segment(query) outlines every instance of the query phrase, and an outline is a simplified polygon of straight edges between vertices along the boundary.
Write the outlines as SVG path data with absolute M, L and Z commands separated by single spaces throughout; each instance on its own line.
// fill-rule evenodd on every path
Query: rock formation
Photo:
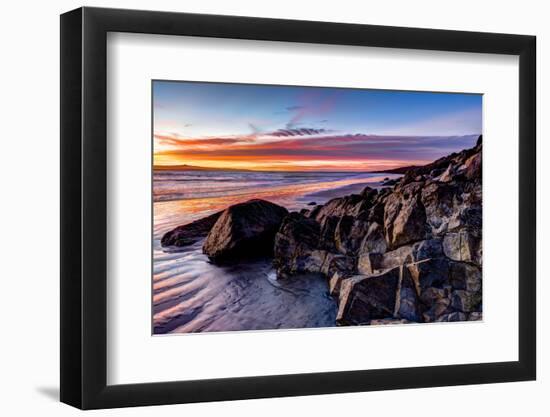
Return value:
M 337 323 L 343 325 L 470 320 L 479 320 L 482 316 L 482 251 L 481 238 L 482 214 L 481 135 L 475 147 L 440 159 L 426 166 L 409 169 L 393 187 L 378 190 L 366 187 L 362 193 L 333 199 L 323 205 L 287 215 L 275 237 L 274 248 L 274 264 L 280 279 L 296 274 L 316 272 L 326 276 L 331 294 L 337 298 L 339 307 Z
M 288 212 L 285 208 L 264 200 L 256 199 L 231 206 L 223 211 L 209 232 L 203 246 L 203 251 L 212 261 L 223 262 L 235 260 L 242 258 L 265 255 L 271 255 L 273 251 L 274 238 Z

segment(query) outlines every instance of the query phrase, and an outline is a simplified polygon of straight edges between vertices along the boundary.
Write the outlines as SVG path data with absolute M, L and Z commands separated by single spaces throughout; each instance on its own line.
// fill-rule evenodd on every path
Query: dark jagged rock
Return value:
M 375 326 L 386 325 L 402 324 L 406 324 L 411 323 L 411 322 L 405 319 L 375 319 L 377 320 L 372 320 L 367 324 Z
M 419 198 L 419 192 L 423 184 L 419 182 L 415 182 L 397 190 L 390 194 L 386 201 L 385 209 L 384 222 L 385 234 L 388 247 L 395 248 L 416 241 L 424 239 L 427 235 L 426 216 L 426 212 L 424 207 Z
M 362 273 L 366 273 L 361 270 L 360 265 L 362 261 L 367 255 L 369 258 L 370 266 L 373 271 L 393 268 L 397 266 L 415 263 L 424 260 L 435 258 L 439 258 L 443 256 L 443 251 L 440 237 L 428 240 L 420 241 L 413 244 L 403 246 L 391 251 L 383 253 L 379 253 L 371 251 L 362 252 L 359 256 L 358 261 L 358 270 Z
M 476 142 L 476 148 L 480 147 L 482 144 L 482 135 L 479 135 L 479 136 Z
M 361 197 L 370 202 L 373 202 L 378 194 L 378 190 L 368 186 L 364 188 L 360 195 L 361 195 Z
M 320 272 L 328 277 L 332 276 L 335 272 L 339 272 L 344 275 L 348 276 L 355 273 L 356 267 L 356 261 L 355 257 L 339 254 L 334 254 L 330 252 L 327 252 L 323 263 L 321 266 Z
M 275 235 L 288 212 L 285 208 L 264 200 L 255 199 L 231 206 L 224 210 L 208 234 L 203 247 L 203 252 L 215 261 L 229 261 L 235 258 L 247 257 L 272 254 Z
M 466 313 L 473 312 L 477 310 L 479 305 L 481 302 L 481 293 L 463 290 L 454 290 L 451 296 L 451 306 L 458 311 Z
M 446 170 L 450 164 L 458 166 L 471 156 L 477 153 L 481 154 L 482 142 L 482 135 L 480 135 L 476 143 L 475 147 L 461 151 L 457 153 L 453 153 L 424 166 L 418 167 L 412 167 L 406 170 L 405 174 L 400 183 L 407 183 L 415 180 L 415 178 L 421 175 L 425 175 L 431 177 L 432 172 L 436 171 Z
M 316 264 L 319 257 L 314 251 L 318 251 L 321 231 L 319 223 L 312 219 L 303 216 L 297 213 L 290 213 L 283 221 L 280 228 L 275 237 L 274 244 L 274 265 L 279 276 L 285 276 L 289 274 L 293 274 L 309 272 L 319 272 L 310 270 L 313 264 Z
M 339 217 L 335 216 L 324 216 L 320 222 L 320 235 L 319 239 L 318 246 L 324 249 L 336 252 L 336 247 L 335 236 L 336 228 L 340 219 Z
M 387 249 L 387 245 L 382 226 L 376 222 L 370 222 L 369 227 L 365 236 L 361 244 L 359 251 L 359 255 L 363 253 L 385 253 Z
M 320 205 L 318 205 L 314 207 L 306 213 L 305 212 L 304 216 L 310 218 L 315 219 L 317 215 L 322 208 L 324 206 Z
M 385 204 L 386 198 L 388 194 L 381 191 L 378 195 L 378 197 L 376 201 L 373 205 L 368 214 L 368 219 L 369 223 L 377 223 L 380 225 L 384 225 L 384 218 Z
M 280 279 L 292 274 L 315 273 L 321 273 L 328 277 L 338 270 L 342 274 L 349 274 L 355 270 L 355 258 L 338 253 L 331 252 L 320 247 L 321 230 L 319 224 L 314 220 L 292 213 L 285 218 L 279 231 L 275 237 L 274 250 L 274 264 Z
M 431 229 L 432 234 L 436 235 L 440 235 L 446 232 L 451 218 L 457 211 L 456 198 L 459 194 L 459 189 L 454 185 L 434 182 L 427 185 L 421 192 L 420 200 L 425 210 L 427 223 Z
M 330 295 L 334 297 L 338 297 L 339 295 L 341 284 L 344 278 L 347 278 L 340 272 L 335 272 L 332 276 L 329 281 L 329 291 Z
M 419 297 L 417 292 L 417 288 L 414 281 L 407 268 L 400 266 L 400 275 L 398 285 L 396 292 L 396 302 L 394 312 L 394 317 L 406 320 L 410 322 L 417 322 L 421 320 L 421 307 L 419 301 Z
M 482 320 L 482 312 L 480 311 L 475 311 L 477 312 L 473 312 L 468 315 L 468 321 L 477 321 Z
M 334 239 L 336 250 L 344 254 L 354 255 L 360 247 L 363 240 L 368 230 L 369 223 L 365 220 L 361 220 L 350 216 L 342 216 L 339 220 L 335 228 Z
M 399 267 L 377 275 L 361 275 L 353 276 L 342 281 L 339 296 L 339 309 L 337 315 L 337 323 L 341 325 L 354 325 L 365 324 L 372 320 L 379 319 L 392 318 L 394 313 L 396 297 L 396 292 L 399 279 Z
M 185 225 L 179 226 L 163 235 L 161 239 L 161 246 L 165 247 L 172 246 L 181 247 L 191 245 L 207 235 L 214 225 L 222 213 L 223 212 L 218 212 L 204 218 L 197 220 Z
M 466 229 L 455 232 L 446 233 L 443 239 L 443 249 L 446 256 L 451 259 L 456 261 L 471 262 L 480 265 L 482 256 L 481 251 L 481 238 L 478 231 L 473 231 Z
M 435 288 L 442 289 L 449 285 L 450 285 L 450 263 L 448 259 L 444 258 L 432 258 L 413 263 L 411 263 L 406 266 L 416 286 L 419 290 L 420 296 L 429 288 Z
M 461 312 L 451 312 L 453 313 L 444 314 L 438 317 L 436 321 L 439 322 L 449 322 L 464 321 L 468 320 L 468 317 L 465 313 Z
M 383 186 L 393 186 L 399 183 L 399 179 L 385 179 L 382 183 Z
M 476 266 L 463 262 L 450 262 L 450 283 L 453 288 L 459 290 L 466 290 L 471 292 L 480 293 L 482 289 L 482 276 L 481 269 Z
M 356 217 L 368 211 L 372 203 L 370 199 L 357 194 L 352 194 L 344 197 L 332 199 L 319 209 L 314 218 L 321 223 L 324 217 L 330 216 L 341 217 L 347 215 Z

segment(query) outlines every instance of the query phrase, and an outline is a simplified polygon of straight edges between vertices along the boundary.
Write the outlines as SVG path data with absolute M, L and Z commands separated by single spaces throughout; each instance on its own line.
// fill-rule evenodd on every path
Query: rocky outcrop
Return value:
M 218 212 L 211 215 L 192 222 L 188 224 L 176 227 L 176 228 L 164 234 L 161 240 L 161 246 L 166 247 L 173 246 L 178 247 L 182 247 L 190 245 L 196 242 L 207 235 L 214 225 L 222 213 L 223 212 Z
M 249 257 L 265 255 L 272 255 L 274 238 L 288 212 L 285 208 L 264 200 L 256 199 L 231 206 L 222 212 L 208 234 L 203 246 L 203 251 L 212 260 L 218 262 L 225 262 L 244 257 Z
M 337 321 L 341 325 L 476 320 L 482 319 L 482 202 L 481 197 L 482 147 L 481 136 L 475 147 L 440 159 L 429 165 L 409 169 L 391 188 L 373 189 L 368 187 L 361 193 L 334 199 L 311 210 L 288 214 L 275 237 L 274 262 L 279 278 L 283 279 L 289 275 L 316 272 L 327 276 L 330 294 L 337 298 L 339 307 Z

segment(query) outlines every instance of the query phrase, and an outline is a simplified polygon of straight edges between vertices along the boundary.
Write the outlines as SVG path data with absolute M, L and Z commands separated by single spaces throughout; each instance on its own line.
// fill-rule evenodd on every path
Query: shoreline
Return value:
M 159 239 L 166 232 L 178 226 L 187 224 L 233 205 L 255 198 L 260 198 L 280 205 L 291 211 L 298 211 L 304 208 L 311 208 L 308 204 L 314 201 L 318 204 L 325 204 L 328 200 L 344 196 L 355 192 L 359 192 L 368 185 L 374 188 L 382 188 L 382 181 L 386 178 L 398 178 L 402 175 L 394 174 L 384 174 L 366 178 L 350 178 L 333 181 L 326 181 L 311 183 L 277 185 L 259 190 L 248 190 L 244 192 L 213 197 L 207 197 L 171 200 L 154 201 L 153 211 L 154 219 L 154 238 Z
M 317 198 L 321 199 L 325 199 L 325 201 L 319 204 L 324 204 L 329 200 L 335 198 L 343 197 L 352 194 L 358 194 L 367 186 L 374 188 L 384 188 L 383 181 L 367 181 L 369 182 L 356 183 L 347 185 L 333 189 L 327 189 L 303 195 L 301 198 L 304 199 L 313 199 Z M 385 174 L 384 176 L 376 177 L 376 179 L 381 178 L 382 180 L 386 178 L 392 179 L 399 178 L 403 175 L 395 174 Z

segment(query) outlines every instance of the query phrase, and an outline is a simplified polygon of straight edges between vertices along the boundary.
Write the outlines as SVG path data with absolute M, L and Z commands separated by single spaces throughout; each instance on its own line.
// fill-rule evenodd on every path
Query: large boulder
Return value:
M 479 265 L 481 261 L 481 239 L 479 236 L 480 231 L 474 230 L 468 230 L 464 229 L 457 232 L 450 232 L 446 234 L 443 239 L 443 249 L 446 256 L 451 259 L 457 261 L 471 262 Z
M 480 267 L 464 262 L 450 262 L 449 279 L 452 288 L 458 290 L 466 290 L 472 292 L 481 293 L 482 287 L 482 275 Z
M 322 265 L 319 271 L 310 271 L 313 272 L 320 272 L 327 277 L 331 277 L 335 272 L 339 272 L 346 276 L 353 275 L 356 271 L 356 257 L 340 254 L 336 254 L 329 252 L 327 252 Z
M 417 262 L 428 259 L 443 257 L 442 239 L 436 238 L 417 242 L 412 244 L 402 246 L 396 249 L 382 253 L 367 250 L 364 246 L 358 257 L 358 273 L 371 273 L 374 271 L 394 268 L 398 266 Z
M 358 251 L 369 228 L 369 223 L 365 220 L 364 220 L 350 216 L 342 216 L 335 228 L 334 238 L 335 246 L 337 251 L 344 254 L 353 255 Z
M 370 252 L 359 253 L 359 255 L 357 258 L 357 273 L 362 274 L 368 275 L 373 274 L 380 270 L 381 260 L 383 255 L 378 253 Z
M 231 206 L 224 210 L 208 234 L 203 247 L 203 252 L 214 261 L 229 261 L 235 258 L 269 255 L 273 253 L 274 238 L 284 218 L 288 213 L 285 208 L 264 200 L 256 199 Z
M 339 222 L 340 218 L 336 216 L 330 216 L 328 215 L 321 218 L 320 224 L 320 229 L 319 246 L 324 249 L 336 252 L 336 245 L 335 238 L 336 228 Z
M 468 263 L 451 261 L 445 257 L 429 259 L 409 264 L 404 268 L 404 277 L 409 274 L 417 293 L 422 320 L 426 322 L 441 321 L 450 321 L 452 317 L 465 317 L 462 315 L 456 315 L 445 318 L 443 317 L 455 312 L 468 313 L 481 311 L 482 283 L 481 270 L 476 266 Z
M 466 313 L 468 313 L 477 311 L 481 302 L 481 292 L 475 292 L 464 290 L 454 290 L 451 295 L 451 306 L 456 310 Z
M 376 198 L 378 194 L 378 190 L 368 186 L 364 188 L 360 195 L 365 199 L 371 202 L 372 203 Z
M 449 288 L 428 287 L 428 288 L 423 289 L 419 297 L 421 305 L 422 317 L 422 322 L 435 322 L 441 317 L 454 311 L 451 307 L 450 292 Z
M 423 186 L 423 182 L 415 182 L 402 187 L 397 187 L 395 191 L 386 199 L 384 218 L 384 224 L 386 240 L 389 248 L 395 248 L 416 241 L 425 239 L 427 235 L 426 218 L 426 213 L 423 205 L 420 200 L 419 191 Z
M 337 324 L 342 325 L 353 325 L 368 324 L 371 320 L 393 318 L 396 300 L 396 295 L 400 274 L 400 268 L 395 268 L 376 275 L 358 275 L 345 279 L 341 283 L 339 293 L 339 307 L 337 315 Z
M 432 182 L 424 187 L 421 192 L 420 200 L 425 210 L 426 220 L 431 229 L 432 234 L 435 236 L 443 235 L 448 229 L 451 218 L 457 213 L 460 202 L 460 191 L 459 187 L 451 183 L 446 183 Z
M 436 321 L 438 317 L 453 311 L 450 307 L 451 302 L 450 297 L 450 292 L 452 288 L 449 281 L 450 262 L 444 258 L 439 258 L 435 259 L 428 259 L 409 264 L 405 268 L 404 274 L 410 276 L 418 295 L 419 303 L 419 309 L 422 315 L 422 321 L 427 322 L 431 322 Z
M 320 225 L 317 221 L 298 213 L 290 213 L 284 220 L 275 238 L 274 245 L 274 265 L 277 271 L 278 278 L 284 278 L 290 275 L 308 273 L 322 273 L 328 278 L 338 271 L 342 274 L 348 275 L 354 272 L 356 261 L 354 257 L 336 251 L 335 245 L 327 245 L 329 241 L 335 242 L 333 236 L 331 240 L 327 237 L 334 234 L 334 228 L 338 219 L 332 216 L 325 217 Z
M 482 209 L 481 205 L 476 196 L 475 201 L 476 202 L 464 201 L 459 208 L 458 206 L 454 211 L 448 221 L 446 231 L 452 232 L 464 229 L 468 229 L 480 238 L 482 227 Z M 473 195 L 469 193 L 468 197 L 473 197 Z
M 384 189 L 379 192 L 377 200 L 371 208 L 368 215 L 368 219 L 369 223 L 377 223 L 382 226 L 384 222 L 384 216 L 386 200 L 390 192 L 384 192 L 384 190 L 390 190 L 388 189 Z
M 418 297 L 417 290 L 415 283 L 408 271 L 405 267 L 400 267 L 400 276 L 396 293 L 396 301 L 394 313 L 394 316 L 399 319 L 404 319 L 410 322 L 416 322 L 421 321 L 421 310 Z
M 381 254 L 387 251 L 387 245 L 382 226 L 378 222 L 373 222 L 369 224 L 368 229 L 359 249 L 359 253 L 377 253 Z
M 449 165 L 445 171 L 440 175 L 437 178 L 438 181 L 447 183 L 453 180 L 454 176 L 456 173 L 456 168 L 452 165 L 454 164 L 449 164 Z
M 367 214 L 373 203 L 373 199 L 376 194 L 369 192 L 364 190 L 362 194 L 353 194 L 346 196 L 332 199 L 320 208 L 315 214 L 315 219 L 320 222 L 327 216 L 333 216 L 337 217 L 348 216 L 358 217 L 362 214 Z
M 345 278 L 341 272 L 337 271 L 332 276 L 329 280 L 328 285 L 329 283 L 329 291 L 330 295 L 334 297 L 338 297 L 339 295 L 341 284 L 344 278 Z
M 450 286 L 450 260 L 443 258 L 434 258 L 408 264 L 406 267 L 419 291 L 422 292 L 430 288 L 445 288 L 446 286 Z
M 207 235 L 223 212 L 218 212 L 208 216 L 197 220 L 185 225 L 179 226 L 163 235 L 161 239 L 161 246 L 166 247 L 173 246 L 178 247 L 182 247 L 190 245 L 196 242 Z
M 280 278 L 286 275 L 309 272 L 316 268 L 320 269 L 327 252 L 321 253 L 319 250 L 319 245 L 321 230 L 319 223 L 313 219 L 305 217 L 298 213 L 291 213 L 285 217 L 274 239 L 274 265 Z

